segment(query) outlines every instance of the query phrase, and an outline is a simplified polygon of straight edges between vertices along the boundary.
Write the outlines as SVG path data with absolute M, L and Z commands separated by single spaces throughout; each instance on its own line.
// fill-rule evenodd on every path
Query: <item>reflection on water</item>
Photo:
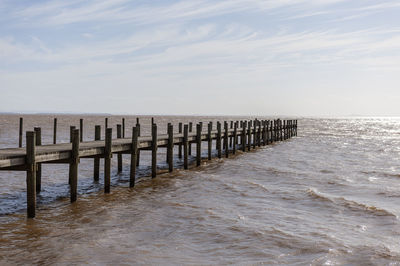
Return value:
M 145 177 L 149 172 L 150 159 L 148 151 L 143 153 L 139 175 L 144 176 L 134 189 L 128 188 L 129 172 L 129 156 L 124 157 L 125 167 L 123 174 L 117 175 L 114 163 L 111 195 L 103 194 L 102 183 L 96 184 L 92 181 L 92 160 L 82 160 L 80 165 L 78 202 L 69 204 L 67 180 L 68 166 L 44 165 L 43 170 L 43 191 L 39 197 L 37 218 L 31 220 L 25 219 L 25 173 L 0 172 L 0 264 L 174 264 L 250 264 L 265 263 L 288 264 L 337 264 L 380 265 L 400 261 L 399 224 L 400 206 L 400 119 L 365 118 L 361 119 L 299 119 L 299 137 L 227 159 L 204 161 L 201 167 L 162 175 L 153 180 Z M 2 127 L 0 134 L 1 147 L 15 146 L 18 116 L 0 116 Z M 52 141 L 52 117 L 32 116 L 26 118 L 26 129 L 35 125 L 42 126 L 44 140 Z M 67 140 L 69 123 L 79 124 L 79 116 L 65 116 L 60 118 L 59 140 Z M 157 117 L 156 122 L 166 129 L 166 122 L 218 120 L 210 117 Z M 105 123 L 101 117 L 85 117 L 85 139 L 92 139 L 94 125 Z M 165 168 L 165 151 L 160 148 L 160 168 Z M 127 125 L 132 126 L 136 117 L 127 117 Z M 114 116 L 110 122 L 113 127 L 121 120 Z M 177 167 L 183 164 L 175 157 Z

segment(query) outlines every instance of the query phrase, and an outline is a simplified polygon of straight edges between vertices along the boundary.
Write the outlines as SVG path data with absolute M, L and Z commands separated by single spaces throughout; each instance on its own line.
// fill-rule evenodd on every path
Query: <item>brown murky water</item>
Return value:
M 213 264 L 256 264 L 327 265 L 342 264 L 365 265 L 400 264 L 400 118 L 364 118 L 359 119 L 299 119 L 299 137 L 227 159 L 204 161 L 201 167 L 161 175 L 153 180 L 143 177 L 134 189 L 128 189 L 129 169 L 129 156 L 124 157 L 124 173 L 117 175 L 114 162 L 111 195 L 104 195 L 102 181 L 98 184 L 92 182 L 92 160 L 82 160 L 80 165 L 78 202 L 70 205 L 68 195 L 68 166 L 43 165 L 43 190 L 38 199 L 37 219 L 29 220 L 25 218 L 25 173 L 0 172 L 0 265 L 41 264 L 45 265 L 96 264 L 157 264 L 169 265 L 184 264 L 202 265 Z M 18 116 L 0 115 L 0 147 L 16 147 L 18 139 Z M 44 143 L 52 142 L 52 116 L 25 116 L 25 130 L 41 125 Z M 160 129 L 165 131 L 167 122 L 225 120 L 230 118 L 202 117 L 155 117 Z M 78 125 L 80 116 L 59 116 L 59 142 L 69 140 L 69 124 Z M 85 120 L 85 140 L 93 139 L 95 124 L 104 124 L 103 117 L 87 116 Z M 139 175 L 146 176 L 150 168 L 149 153 L 143 152 Z M 165 168 L 164 151 L 160 148 L 159 167 Z M 127 117 L 127 130 L 135 123 L 135 117 Z M 120 122 L 120 117 L 112 117 L 109 123 L 115 128 L 115 124 Z M 147 130 L 150 121 L 148 117 L 141 120 Z M 175 157 L 177 167 L 183 164 Z

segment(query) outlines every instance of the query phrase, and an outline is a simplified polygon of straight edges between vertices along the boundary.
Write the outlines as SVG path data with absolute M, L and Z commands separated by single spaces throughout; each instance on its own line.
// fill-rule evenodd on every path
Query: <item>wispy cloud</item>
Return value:
M 352 2 L 340 0 L 227 0 L 215 1 L 207 0 L 161 1 L 153 2 L 120 0 L 114 1 L 74 0 L 17 3 L 13 1 L 3 2 L 0 11 L 3 15 L 0 30 L 0 91 L 9 93 L 26 92 L 24 88 L 29 85 L 46 93 L 56 92 L 66 98 L 63 90 L 99 90 L 106 98 L 111 87 L 128 96 L 150 99 L 154 95 L 167 98 L 171 95 L 185 95 L 187 88 L 197 88 L 193 95 L 181 97 L 192 100 L 201 97 L 208 93 L 215 93 L 218 100 L 229 92 L 237 103 L 244 99 L 233 95 L 244 87 L 261 97 L 273 95 L 279 97 L 278 91 L 288 91 L 300 97 L 300 89 L 314 92 L 320 87 L 343 90 L 349 86 L 361 90 L 356 77 L 381 76 L 386 84 L 393 84 L 397 81 L 393 73 L 400 70 L 398 62 L 400 55 L 400 24 L 388 16 L 386 22 L 380 14 L 389 14 L 400 5 L 393 1 Z M 371 82 L 363 85 L 364 89 L 375 83 Z M 12 104 L 0 100 L 6 107 Z M 145 88 L 139 92 L 135 88 Z M 141 107 L 139 99 L 136 104 Z M 261 103 L 257 108 L 263 108 Z

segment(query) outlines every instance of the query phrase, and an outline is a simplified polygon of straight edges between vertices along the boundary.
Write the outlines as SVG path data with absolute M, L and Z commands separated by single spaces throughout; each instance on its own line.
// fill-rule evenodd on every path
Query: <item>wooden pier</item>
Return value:
M 278 141 L 286 140 L 297 135 L 297 120 L 266 120 L 232 121 L 217 122 L 216 129 L 213 128 L 213 122 L 208 123 L 207 131 L 203 131 L 203 122 L 197 123 L 193 130 L 193 123 L 183 124 L 179 123 L 178 133 L 174 132 L 173 124 L 169 123 L 166 134 L 160 134 L 157 126 L 152 118 L 151 131 L 151 136 L 141 136 L 139 118 L 132 129 L 132 137 L 125 137 L 125 119 L 122 120 L 122 125 L 117 125 L 117 139 L 112 139 L 112 128 L 107 128 L 108 119 L 105 120 L 106 127 L 105 138 L 101 140 L 101 125 L 95 125 L 95 137 L 93 141 L 82 141 L 83 131 L 83 120 L 80 119 L 80 129 L 70 128 L 70 143 L 62 143 L 56 144 L 57 124 L 57 119 L 54 119 L 54 132 L 53 145 L 41 145 L 41 129 L 36 127 L 34 131 L 26 131 L 26 147 L 22 147 L 22 135 L 23 121 L 21 117 L 19 135 L 19 148 L 0 149 L 0 170 L 11 171 L 26 171 L 27 197 L 27 216 L 31 218 L 35 217 L 36 205 L 36 195 L 41 189 L 41 164 L 69 164 L 70 201 L 74 203 L 77 199 L 78 169 L 80 158 L 94 158 L 94 181 L 99 181 L 99 171 L 100 159 L 104 159 L 104 193 L 110 193 L 111 168 L 111 159 L 114 153 L 118 155 L 118 172 L 122 171 L 122 154 L 131 154 L 130 173 L 130 188 L 135 185 L 136 173 L 141 150 L 150 150 L 152 154 L 151 159 L 151 175 L 154 179 L 157 174 L 157 149 L 162 148 L 167 148 L 167 155 L 168 171 L 173 172 L 174 146 L 178 146 L 178 158 L 181 159 L 183 154 L 184 169 L 188 169 L 188 157 L 192 152 L 192 144 L 196 144 L 196 166 L 200 165 L 203 159 L 212 160 L 212 142 L 216 141 L 217 157 L 222 158 L 223 153 L 227 159 L 230 154 L 234 154 L 239 150 L 244 152 Z M 208 147 L 206 157 L 202 157 L 202 145 L 204 141 Z

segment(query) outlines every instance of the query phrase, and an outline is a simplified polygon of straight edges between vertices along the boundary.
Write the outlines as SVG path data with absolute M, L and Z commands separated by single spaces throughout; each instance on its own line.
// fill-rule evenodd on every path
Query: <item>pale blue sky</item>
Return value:
M 137 114 L 204 114 L 305 115 L 400 115 L 400 0 L 217 0 L 153 1 L 102 0 L 40 1 L 0 0 L 0 112 L 99 112 Z

